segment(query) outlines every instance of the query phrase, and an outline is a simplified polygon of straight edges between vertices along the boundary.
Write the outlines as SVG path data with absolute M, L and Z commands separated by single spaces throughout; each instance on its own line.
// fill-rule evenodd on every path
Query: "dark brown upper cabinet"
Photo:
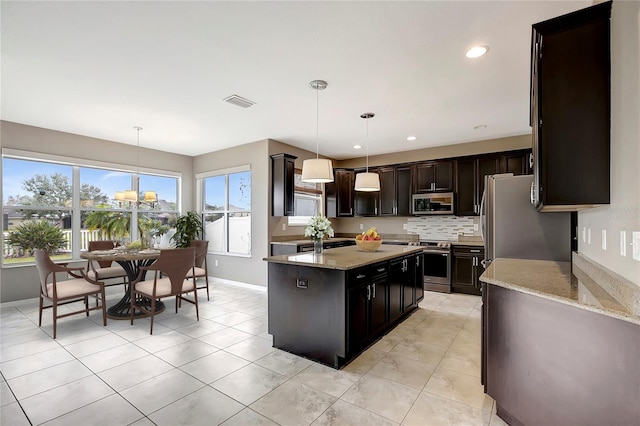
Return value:
M 294 186 L 295 174 L 295 159 L 298 157 L 288 154 L 283 153 L 270 156 L 272 159 L 272 216 L 294 216 L 294 194 L 295 190 Z
M 380 177 L 380 184 L 381 188 L 379 196 L 379 205 L 378 214 L 381 216 L 405 216 L 410 215 L 410 207 L 412 190 L 411 183 L 411 166 L 406 165 L 382 167 L 377 170 Z
M 610 82 L 610 30 L 611 2 L 605 2 L 582 10 L 533 25 L 531 53 L 531 125 L 533 130 L 534 180 L 532 191 L 532 202 L 541 211 L 573 211 L 610 203 L 610 123 L 611 111 Z
M 378 216 L 379 214 L 380 191 L 354 191 L 354 216 Z M 354 172 L 354 178 L 359 173 L 365 172 L 365 169 L 356 169 Z M 369 173 L 378 173 L 377 169 L 369 168 Z
M 348 169 L 334 169 L 334 182 L 325 184 L 325 208 L 326 216 L 331 218 L 338 217 L 350 217 L 354 216 L 353 205 L 354 207 L 354 170 Z
M 441 191 L 453 191 L 453 161 L 449 160 L 440 160 L 421 163 L 413 165 L 413 193 L 419 193 Z
M 515 175 L 530 174 L 529 162 L 530 150 L 518 150 L 512 151 L 457 158 L 455 161 L 456 165 L 455 178 L 455 189 L 457 196 L 457 216 L 479 215 L 481 202 L 484 191 L 484 181 L 486 176 L 501 173 L 511 173 Z

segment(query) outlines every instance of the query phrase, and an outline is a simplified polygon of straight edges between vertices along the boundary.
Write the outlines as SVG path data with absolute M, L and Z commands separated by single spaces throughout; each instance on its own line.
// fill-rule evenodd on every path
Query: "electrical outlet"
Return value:
M 601 233 L 601 244 L 602 250 L 606 250 L 606 230 L 603 229 Z
M 283 223 L 282 226 L 282 230 L 285 231 L 286 231 L 287 227 L 286 223 Z
M 364 229 L 364 225 L 363 224 L 359 224 L 359 229 L 362 230 Z
M 214 262 L 215 266 L 216 267 L 220 266 L 219 265 L 217 258 Z
M 624 257 L 626 257 L 626 232 L 624 231 L 620 231 L 620 255 Z
M 587 244 L 591 244 L 591 230 L 589 227 L 587 230 Z
M 479 230 L 479 226 L 478 224 L 474 224 L 473 227 L 474 231 L 478 231 Z
M 640 232 L 636 231 L 635 231 L 633 232 L 632 233 L 632 258 L 635 260 L 640 261 Z
M 408 229 L 408 225 L 406 224 L 407 223 L 403 224 L 403 230 L 407 230 Z

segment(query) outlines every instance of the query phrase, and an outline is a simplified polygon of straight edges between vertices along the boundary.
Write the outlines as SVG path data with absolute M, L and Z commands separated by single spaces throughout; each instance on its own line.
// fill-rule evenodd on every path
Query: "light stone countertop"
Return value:
M 564 262 L 518 259 L 507 259 L 499 258 L 494 260 L 480 278 L 481 281 L 487 283 L 555 301 L 610 316 L 640 325 L 640 318 L 616 300 L 591 278 L 574 264 L 572 275 L 571 262 Z
M 348 270 L 376 263 L 414 253 L 419 253 L 423 251 L 423 247 L 415 246 L 383 245 L 379 249 L 374 252 L 368 252 L 362 251 L 356 246 L 349 246 L 323 250 L 323 255 L 316 255 L 311 252 L 272 256 L 262 259 L 268 262 L 293 265 L 307 266 L 330 269 Z
M 292 245 L 296 246 L 305 245 L 314 245 L 313 239 L 307 238 L 305 239 L 290 240 L 280 241 L 271 241 L 271 244 L 286 245 Z M 335 237 L 333 238 L 323 239 L 323 242 L 327 243 L 336 242 L 351 241 L 355 239 L 351 238 L 347 238 Z

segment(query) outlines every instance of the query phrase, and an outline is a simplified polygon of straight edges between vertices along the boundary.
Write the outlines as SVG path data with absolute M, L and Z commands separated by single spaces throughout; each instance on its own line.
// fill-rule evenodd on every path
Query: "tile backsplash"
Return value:
M 424 216 L 422 217 L 409 218 L 407 221 L 407 232 L 418 234 L 420 239 L 427 240 L 457 240 L 458 235 L 479 235 L 474 229 L 474 225 L 479 224 L 479 219 L 468 216 Z

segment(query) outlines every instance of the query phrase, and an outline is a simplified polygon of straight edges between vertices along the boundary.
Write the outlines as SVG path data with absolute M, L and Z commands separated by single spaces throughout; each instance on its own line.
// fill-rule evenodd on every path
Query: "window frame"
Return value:
M 138 223 L 138 213 L 167 213 L 180 215 L 182 200 L 181 194 L 182 178 L 182 173 L 178 172 L 154 169 L 143 167 L 125 165 L 44 153 L 25 151 L 9 148 L 2 148 L 0 160 L 10 159 L 33 162 L 47 163 L 71 167 L 72 203 L 71 207 L 33 206 L 16 205 L 18 209 L 35 211 L 50 210 L 60 210 L 69 211 L 72 217 L 71 228 L 71 255 L 68 261 L 80 261 L 81 245 L 81 225 L 83 216 L 88 212 L 99 211 L 130 212 L 131 216 L 130 235 L 132 239 L 139 239 L 138 226 L 133 225 Z M 138 175 L 148 175 L 176 179 L 176 195 L 175 210 L 153 210 L 141 209 L 134 202 L 127 206 L 116 208 L 112 207 L 101 209 L 81 206 L 80 191 L 82 183 L 80 179 L 80 172 L 81 168 L 89 168 L 126 173 L 130 174 L 131 180 L 131 188 L 138 190 Z M 15 264 L 5 264 L 3 259 L 1 268 L 8 268 L 33 265 L 33 262 L 22 262 Z M 6 244 L 3 237 L 1 245 L 4 254 Z M 4 195 L 3 193 L 2 206 L 3 213 L 7 207 L 4 203 Z M 6 176 L 3 169 L 0 178 L 3 182 Z M 111 194 L 107 194 L 112 199 Z
M 251 191 L 250 198 L 250 207 L 249 214 L 251 218 L 250 230 L 249 253 L 241 253 L 229 251 L 229 223 L 230 217 L 239 211 L 229 209 L 229 175 L 237 173 L 249 172 L 250 176 L 251 188 L 253 187 L 253 173 L 250 164 L 198 173 L 196 174 L 197 202 L 205 230 L 204 238 L 207 239 L 206 232 L 206 223 L 205 218 L 207 214 L 222 214 L 224 226 L 223 236 L 224 242 L 224 250 L 222 251 L 212 249 L 210 243 L 208 252 L 214 254 L 224 256 L 252 258 L 253 234 L 251 231 L 253 227 L 253 197 Z M 224 184 L 225 188 L 224 202 L 225 204 L 223 209 L 209 210 L 206 209 L 206 180 L 207 178 L 224 176 L 225 180 Z

